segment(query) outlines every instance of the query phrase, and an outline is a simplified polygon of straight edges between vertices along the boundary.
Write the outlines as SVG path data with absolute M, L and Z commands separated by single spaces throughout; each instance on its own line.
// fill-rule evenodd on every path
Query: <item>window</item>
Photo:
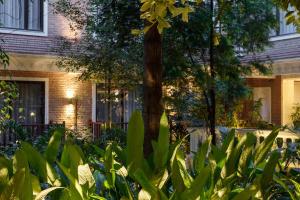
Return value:
M 45 82 L 39 82 L 33 81 L 35 82 L 27 81 L 15 81 L 16 85 L 18 89 L 19 96 L 13 104 L 14 111 L 13 111 L 12 115 L 14 119 L 18 122 L 22 124 L 43 124 L 45 121 Z
M 132 91 L 123 91 L 116 89 L 112 89 L 109 96 L 107 88 L 105 88 L 104 84 L 97 84 L 96 89 L 96 120 L 100 122 L 108 122 L 110 115 L 112 123 L 125 123 L 129 122 L 130 117 L 133 111 L 140 108 L 139 101 L 140 103 L 140 91 L 139 89 Z
M 277 19 L 279 23 L 279 26 L 277 30 L 273 30 L 271 34 L 271 36 L 280 36 L 284 35 L 293 34 L 297 32 L 296 28 L 293 24 L 289 24 L 288 26 L 286 19 L 285 18 L 286 12 L 278 9 L 277 8 L 276 13 Z
M 43 31 L 43 27 L 44 25 L 43 21 L 44 7 L 44 0 L 6 0 L 1 4 L 0 5 L 0 27 L 4 28 L 13 29 L 25 30 L 36 31 Z

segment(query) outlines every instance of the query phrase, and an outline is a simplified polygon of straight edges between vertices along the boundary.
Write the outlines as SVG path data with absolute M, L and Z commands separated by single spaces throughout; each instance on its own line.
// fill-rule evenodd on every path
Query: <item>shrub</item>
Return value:
M 235 137 L 235 132 L 231 131 L 220 146 L 214 146 L 209 139 L 201 145 L 199 151 L 194 154 L 193 162 L 189 162 L 181 147 L 184 139 L 178 141 L 174 144 L 169 144 L 169 128 L 166 115 L 162 116 L 160 131 L 157 141 L 152 141 L 153 147 L 153 154 L 145 159 L 143 152 L 144 133 L 141 113 L 135 112 L 130 121 L 127 136 L 127 143 L 124 149 L 115 142 L 108 144 L 104 150 L 95 145 L 89 144 L 94 150 L 93 155 L 85 155 L 81 148 L 71 140 L 67 140 L 62 145 L 63 129 L 58 129 L 52 136 L 44 153 L 40 153 L 28 143 L 23 142 L 12 158 L 0 157 L 0 199 L 44 199 L 47 195 L 47 199 L 179 199 L 278 199 L 282 198 L 299 199 L 300 187 L 297 179 L 299 175 L 296 171 L 288 172 L 282 168 L 285 157 L 281 157 L 280 151 L 271 149 L 279 130 L 274 131 L 260 144 L 256 144 L 257 139 L 255 135 L 250 133 L 239 138 Z M 59 153 L 61 147 L 63 153 Z

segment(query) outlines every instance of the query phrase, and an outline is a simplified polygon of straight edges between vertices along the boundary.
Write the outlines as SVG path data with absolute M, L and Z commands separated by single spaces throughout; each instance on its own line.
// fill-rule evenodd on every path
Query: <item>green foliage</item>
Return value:
M 297 104 L 293 107 L 293 111 L 290 117 L 294 124 L 294 126 L 296 129 L 299 128 L 300 124 L 299 125 L 300 121 L 300 105 L 298 104 Z
M 274 0 L 278 6 L 280 8 L 287 12 L 285 18 L 286 16 L 287 24 L 294 24 L 297 28 L 298 33 L 300 30 L 300 6 L 299 1 L 295 0 Z
M 68 139 L 65 143 L 61 143 L 63 135 L 63 130 L 59 129 L 55 132 L 49 142 L 44 154 L 40 153 L 29 144 L 22 142 L 12 159 L 0 156 L 0 199 L 73 199 L 77 200 L 94 199 L 197 199 L 277 199 L 285 198 L 299 199 L 300 190 L 298 177 L 299 173 L 294 171 L 294 177 L 281 170 L 281 164 L 284 160 L 279 151 L 271 149 L 279 130 L 274 130 L 261 144 L 256 144 L 257 139 L 255 135 L 251 133 L 246 134 L 241 137 L 236 137 L 234 130 L 229 133 L 221 146 L 211 145 L 211 137 L 201 145 L 198 152 L 195 152 L 192 165 L 187 165 L 188 160 L 182 149 L 182 143 L 185 138 L 169 146 L 169 133 L 167 119 L 165 113 L 161 119 L 160 134 L 158 140 L 153 142 L 153 155 L 145 159 L 143 155 L 143 123 L 141 113 L 135 112 L 130 121 L 126 148 L 123 149 L 115 143 L 108 144 L 105 151 L 94 145 L 96 152 L 92 155 L 85 155 L 80 148 Z M 63 150 L 60 155 L 58 146 L 62 146 Z
M 250 76 L 253 72 L 265 75 L 271 73 L 272 66 L 266 63 L 255 55 L 264 50 L 265 47 L 269 45 L 269 32 L 277 26 L 276 17 L 273 12 L 274 5 L 272 0 L 247 0 L 245 1 L 219 1 L 214 11 L 214 19 L 211 18 L 211 14 L 209 1 L 206 1 L 199 5 L 193 3 L 194 12 L 189 14 L 189 23 L 185 24 L 180 19 L 173 19 L 172 29 L 168 29 L 163 36 L 164 46 L 164 61 L 165 70 L 164 85 L 171 86 L 180 87 L 179 92 L 175 91 L 168 102 L 171 106 L 179 108 L 184 111 L 178 114 L 182 115 L 193 114 L 196 118 L 208 121 L 208 110 L 212 108 L 209 92 L 212 84 L 215 84 L 215 89 L 217 104 L 217 121 L 221 121 L 225 118 L 233 118 L 235 111 L 241 100 L 248 98 L 250 94 L 250 90 L 246 85 L 245 77 Z M 213 57 L 216 76 L 212 79 L 210 71 L 210 58 L 209 54 L 210 46 L 210 41 L 215 39 L 211 37 L 211 25 L 213 19 L 215 34 L 218 40 L 218 44 L 213 47 L 214 51 Z M 175 100 L 183 100 L 182 103 Z

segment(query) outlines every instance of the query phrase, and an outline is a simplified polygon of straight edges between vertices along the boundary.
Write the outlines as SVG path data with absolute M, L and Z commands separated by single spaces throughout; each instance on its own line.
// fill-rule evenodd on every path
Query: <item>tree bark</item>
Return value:
M 157 29 L 156 25 L 153 25 L 151 29 L 145 34 L 144 43 L 144 61 L 143 94 L 143 115 L 145 132 L 144 143 L 144 153 L 146 157 L 153 151 L 151 141 L 157 139 L 159 132 L 160 119 L 163 111 L 162 98 L 162 74 L 163 70 L 162 63 L 162 38 Z
M 214 58 L 214 11 L 214 0 L 210 0 L 211 23 L 210 32 L 210 48 L 209 52 L 210 56 L 210 80 L 209 89 L 210 103 L 210 107 L 208 115 L 209 121 L 210 133 L 212 136 L 212 144 L 216 145 L 217 141 L 216 133 L 215 129 L 216 123 L 216 103 L 215 84 L 215 80 L 216 76 Z

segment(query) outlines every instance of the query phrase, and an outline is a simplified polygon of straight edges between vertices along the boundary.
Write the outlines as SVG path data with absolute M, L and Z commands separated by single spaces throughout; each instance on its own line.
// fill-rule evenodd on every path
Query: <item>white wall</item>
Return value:
M 295 83 L 294 79 L 283 79 L 282 82 L 282 124 L 285 125 L 290 125 L 292 122 L 290 118 L 290 116 L 293 110 L 293 107 L 295 103 Z M 279 96 L 278 98 L 280 98 Z
M 296 103 L 300 103 L 300 81 L 295 81 L 294 90 L 294 102 Z

